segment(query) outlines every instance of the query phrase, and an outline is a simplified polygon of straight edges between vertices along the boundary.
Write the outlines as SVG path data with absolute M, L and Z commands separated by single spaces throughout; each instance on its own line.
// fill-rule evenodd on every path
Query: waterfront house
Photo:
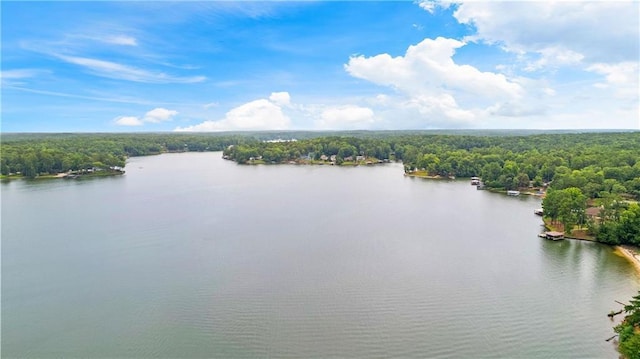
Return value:
M 590 207 L 585 210 L 585 214 L 588 218 L 592 219 L 596 219 L 600 217 L 600 214 L 602 210 L 600 207 Z

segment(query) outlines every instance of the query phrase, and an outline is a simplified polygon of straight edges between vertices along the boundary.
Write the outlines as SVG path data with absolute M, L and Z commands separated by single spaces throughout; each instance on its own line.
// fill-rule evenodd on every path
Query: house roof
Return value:
M 546 231 L 546 235 L 552 237 L 561 237 L 565 234 L 563 232 L 551 231 L 547 232 Z
M 585 214 L 592 217 L 595 217 L 600 215 L 601 208 L 597 207 L 590 207 L 585 210 Z

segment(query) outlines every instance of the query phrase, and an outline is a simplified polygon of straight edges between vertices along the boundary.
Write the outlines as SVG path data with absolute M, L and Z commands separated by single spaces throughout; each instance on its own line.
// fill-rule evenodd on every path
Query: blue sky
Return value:
M 63 132 L 285 130 L 512 128 L 551 129 L 640 129 L 639 63 L 640 59 L 640 2 L 535 2 L 334 1 L 274 2 L 167 2 L 163 1 L 73 2 L 43 2 L 1 1 L 2 132 Z

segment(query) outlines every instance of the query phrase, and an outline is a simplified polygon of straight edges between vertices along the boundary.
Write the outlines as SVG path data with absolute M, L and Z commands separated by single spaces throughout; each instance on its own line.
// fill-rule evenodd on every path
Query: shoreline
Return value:
M 435 176 L 417 174 L 409 173 L 405 173 L 404 176 L 409 177 L 420 178 L 424 179 L 437 180 L 455 180 L 455 178 L 439 176 L 440 175 L 433 175 Z
M 0 177 L 0 180 L 6 181 L 13 180 L 28 180 L 32 181 L 39 180 L 67 179 L 87 178 L 106 177 L 124 175 L 126 171 L 117 171 L 109 170 L 107 171 L 102 171 L 87 173 L 75 174 L 71 174 L 67 172 L 58 173 L 54 174 L 49 174 L 39 175 L 33 178 L 26 177 L 21 175 L 15 175 Z
M 633 266 L 638 274 L 640 274 L 640 253 L 638 253 L 636 249 L 623 245 L 615 245 L 614 248 L 614 254 L 626 258 Z
M 582 240 L 586 241 L 597 242 L 594 236 L 587 234 L 585 229 L 582 228 L 578 229 L 574 229 L 571 234 L 566 234 L 563 227 L 553 223 L 547 218 L 542 217 L 542 219 L 545 230 L 551 231 L 555 231 L 565 233 L 564 238 L 567 239 Z

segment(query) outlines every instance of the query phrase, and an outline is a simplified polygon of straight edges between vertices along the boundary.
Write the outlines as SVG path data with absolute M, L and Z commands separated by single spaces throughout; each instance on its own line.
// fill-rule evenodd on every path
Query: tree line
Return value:
M 338 164 L 346 158 L 359 155 L 375 160 L 388 159 L 403 161 L 405 172 L 423 171 L 429 175 L 468 177 L 480 176 L 487 187 L 507 190 L 532 186 L 540 187 L 553 181 L 555 189 L 578 187 L 588 198 L 598 198 L 605 192 L 638 198 L 640 193 L 640 132 L 614 133 L 595 133 L 515 135 L 505 135 L 397 134 L 392 132 L 385 135 L 381 133 L 370 133 L 365 136 L 327 136 L 291 142 L 254 142 L 226 149 L 224 155 L 241 164 L 247 163 L 252 159 L 261 158 L 262 163 L 280 163 L 305 159 L 319 160 L 323 156 L 335 156 Z
M 0 146 L 0 174 L 20 173 L 26 177 L 104 166 L 124 166 L 127 157 L 185 151 L 223 151 L 226 157 L 242 164 L 259 157 L 263 163 L 280 163 L 305 159 L 318 161 L 324 157 L 334 156 L 338 165 L 346 159 L 361 156 L 374 160 L 402 160 L 406 172 L 423 171 L 430 175 L 467 177 L 480 176 L 488 188 L 513 189 L 531 186 L 538 187 L 553 182 L 553 189 L 579 188 L 587 198 L 599 198 L 613 193 L 627 199 L 640 197 L 640 132 L 604 133 L 553 133 L 526 135 L 508 135 L 496 133 L 474 135 L 431 132 L 355 132 L 277 132 L 182 134 L 168 133 L 124 134 L 3 134 Z M 300 140 L 293 141 L 270 142 L 281 139 L 290 140 L 295 138 Z
M 221 151 L 230 145 L 256 144 L 265 141 L 292 138 L 304 139 L 330 135 L 333 132 L 261 131 L 253 132 L 195 133 L 77 133 L 4 133 L 0 135 L 0 174 L 4 176 L 15 175 L 31 178 L 46 174 L 53 174 L 99 167 L 124 166 L 128 157 L 151 155 L 167 152 L 206 151 Z M 343 134 L 362 135 L 360 130 Z
M 205 151 L 220 151 L 232 144 L 240 144 L 260 141 L 252 136 L 235 134 L 200 135 L 198 134 L 149 134 L 2 134 L 2 141 L 0 145 L 0 172 L 3 176 L 18 175 L 29 178 L 34 178 L 40 175 L 84 170 L 94 168 L 124 167 L 128 157 L 150 155 L 166 152 Z

